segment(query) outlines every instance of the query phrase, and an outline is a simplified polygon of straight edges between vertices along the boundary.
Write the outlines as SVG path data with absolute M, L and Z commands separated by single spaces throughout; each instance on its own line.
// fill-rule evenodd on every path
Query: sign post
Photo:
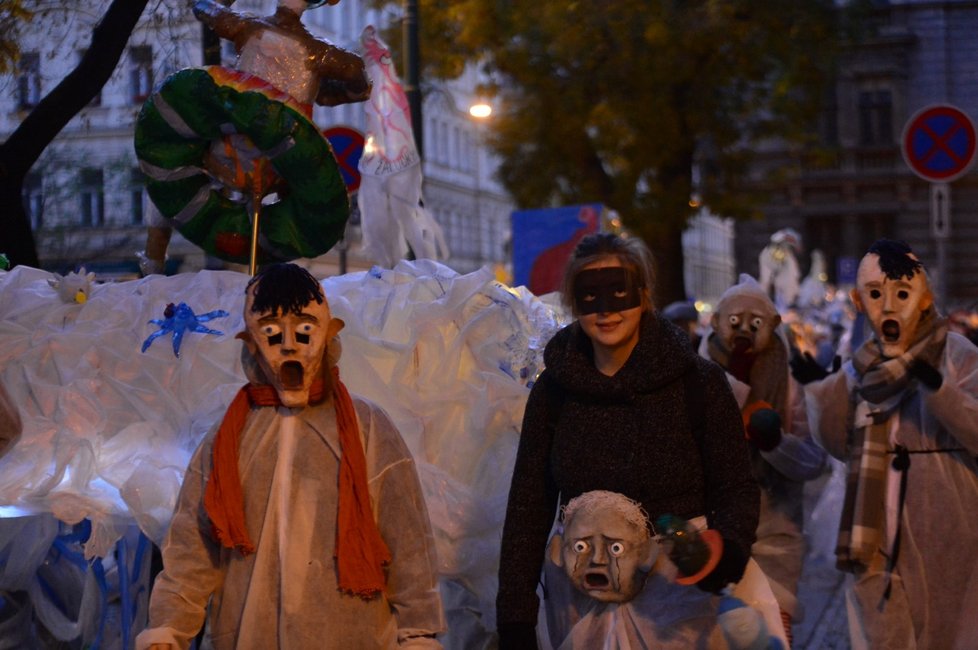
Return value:
M 946 246 L 951 230 L 951 196 L 949 183 L 967 173 L 974 161 L 976 148 L 976 130 L 971 120 L 962 110 L 950 105 L 933 105 L 920 110 L 912 116 L 904 128 L 902 140 L 902 150 L 904 159 L 913 172 L 923 179 L 931 182 L 930 201 L 930 231 L 935 243 L 937 255 L 937 297 L 939 305 L 944 306 L 948 276 Z

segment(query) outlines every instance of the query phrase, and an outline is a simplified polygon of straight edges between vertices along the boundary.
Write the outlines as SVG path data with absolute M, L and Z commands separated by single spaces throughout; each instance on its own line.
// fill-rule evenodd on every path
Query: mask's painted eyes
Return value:
M 315 325 L 311 323 L 301 323 L 296 329 L 297 333 L 308 335 L 312 334 L 315 330 Z
M 878 299 L 880 298 L 882 294 L 881 293 L 878 289 L 874 289 L 869 292 L 870 297 L 873 299 Z
M 907 300 L 909 297 L 909 292 L 905 290 L 901 290 L 897 292 L 897 295 L 900 300 Z
M 610 545 L 609 549 L 612 556 L 617 557 L 621 556 L 625 551 L 625 547 L 624 543 L 620 542 L 614 542 Z
M 735 327 L 739 327 L 741 320 L 739 316 L 737 315 L 730 315 L 729 318 L 729 322 L 731 326 Z
M 756 329 L 760 329 L 763 325 L 763 319 L 759 317 L 756 317 L 751 320 L 751 326 Z
M 574 542 L 573 548 L 575 552 L 580 554 L 586 552 L 590 549 L 590 545 L 584 540 L 578 540 Z
M 270 337 L 277 335 L 281 333 L 281 327 L 277 324 L 272 323 L 268 323 L 261 326 L 260 331 L 263 335 Z

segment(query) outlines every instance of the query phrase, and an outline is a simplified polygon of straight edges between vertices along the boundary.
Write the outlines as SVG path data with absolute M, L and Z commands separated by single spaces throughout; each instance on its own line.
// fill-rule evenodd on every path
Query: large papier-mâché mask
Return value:
M 652 538 L 645 524 L 634 517 L 627 517 L 622 509 L 610 503 L 610 507 L 583 509 L 565 521 L 563 534 L 555 534 L 550 543 L 549 555 L 552 562 L 563 569 L 578 590 L 601 602 L 627 602 L 640 593 L 659 553 L 658 543 Z
M 324 377 L 327 347 L 344 323 L 332 317 L 325 296 L 320 303 L 313 300 L 294 311 L 280 310 L 253 312 L 255 285 L 247 291 L 244 313 L 246 332 L 245 340 L 251 354 L 255 357 L 267 380 L 276 390 L 283 405 L 290 407 L 302 407 L 308 405 L 311 386 L 317 378 Z
M 923 313 L 932 307 L 933 298 L 926 276 L 922 269 L 911 273 L 910 278 L 905 274 L 896 277 L 883 271 L 878 254 L 870 253 L 863 257 L 858 268 L 856 284 L 850 295 L 857 309 L 864 312 L 885 357 L 891 358 L 899 356 L 905 352 L 913 340 Z
M 714 330 L 729 351 L 758 353 L 766 349 L 771 341 L 775 330 L 782 321 L 774 305 L 769 299 L 749 294 L 741 295 L 735 294 L 723 298 L 718 305 L 712 317 L 711 324 Z

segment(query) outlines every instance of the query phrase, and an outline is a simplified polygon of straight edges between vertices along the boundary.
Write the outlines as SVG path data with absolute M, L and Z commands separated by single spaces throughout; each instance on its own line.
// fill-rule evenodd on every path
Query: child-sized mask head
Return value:
M 639 504 L 618 493 L 605 491 L 591 491 L 571 500 L 564 508 L 564 521 L 563 534 L 557 534 L 550 540 L 549 557 L 553 563 L 563 568 L 577 589 L 598 601 L 607 602 L 628 602 L 641 591 L 658 555 L 658 543 L 651 537 L 646 514 Z
M 317 378 L 326 378 L 324 365 L 329 344 L 343 326 L 343 321 L 332 318 L 325 296 L 319 283 L 308 271 L 294 264 L 277 264 L 268 267 L 252 279 L 247 288 L 244 315 L 246 332 L 241 336 L 269 382 L 276 390 L 283 405 L 290 407 L 302 407 L 309 403 L 310 389 Z
M 781 324 L 781 318 L 774 304 L 753 277 L 742 273 L 739 282 L 726 290 L 719 300 L 711 320 L 711 326 L 728 350 L 746 353 L 759 353 L 768 347 L 775 330 Z
M 921 316 L 933 305 L 933 298 L 926 275 L 920 262 L 906 243 L 882 239 L 874 243 L 861 261 L 857 273 L 856 286 L 851 292 L 852 301 L 858 310 L 865 313 L 885 357 L 893 358 L 902 355 L 914 339 Z

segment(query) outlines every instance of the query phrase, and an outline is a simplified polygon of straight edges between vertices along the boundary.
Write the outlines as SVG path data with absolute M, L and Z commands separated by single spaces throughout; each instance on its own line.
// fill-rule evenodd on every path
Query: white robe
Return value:
M 265 407 L 253 409 L 240 436 L 239 469 L 244 489 L 245 522 L 256 552 L 246 557 L 217 545 L 210 533 L 210 524 L 203 507 L 203 495 L 210 470 L 213 433 L 204 440 L 191 460 L 163 548 L 164 571 L 157 577 L 150 604 L 150 626 L 137 639 L 137 649 L 163 642 L 186 648 L 203 622 L 210 597 L 209 630 L 213 648 L 352 650 L 360 648 L 441 647 L 435 640 L 418 637 L 444 631 L 444 620 L 438 588 L 434 544 L 424 500 L 410 452 L 385 414 L 370 403 L 355 399 L 365 452 L 371 501 L 381 534 L 393 555 L 384 596 L 368 601 L 338 591 L 334 560 L 340 448 L 332 401 L 301 409 Z
M 964 337 L 950 332 L 939 368 L 944 382 L 936 392 L 919 387 L 900 406 L 891 430 L 890 446 L 901 444 L 911 451 L 965 449 L 954 453 L 911 453 L 907 490 L 902 519 L 900 547 L 889 599 L 881 599 L 886 584 L 885 559 L 881 550 L 868 570 L 854 577 L 849 604 L 855 609 L 854 648 L 866 642 L 875 649 L 924 650 L 973 648 L 978 637 L 978 562 L 978 462 L 978 349 Z M 826 379 L 806 386 L 806 400 L 813 434 L 829 453 L 843 461 L 849 459 L 848 438 L 853 426 L 858 379 L 850 362 Z M 887 552 L 893 541 L 895 493 L 900 482 L 891 466 L 885 520 Z

